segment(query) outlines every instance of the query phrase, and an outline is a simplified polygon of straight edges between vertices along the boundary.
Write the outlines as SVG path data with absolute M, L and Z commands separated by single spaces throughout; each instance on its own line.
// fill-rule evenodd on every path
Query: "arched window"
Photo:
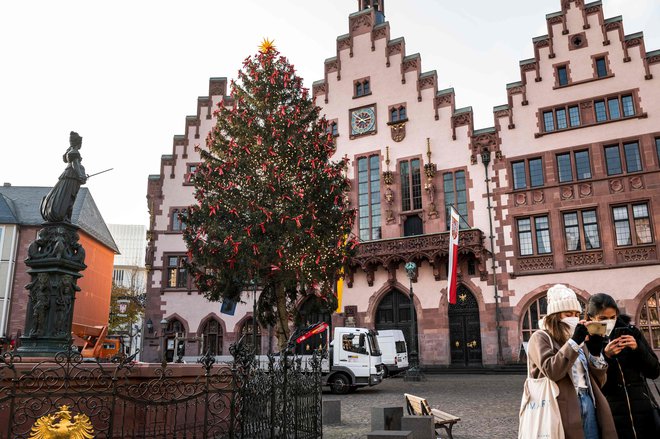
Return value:
M 175 318 L 169 319 L 165 332 L 165 355 L 166 361 L 171 362 L 179 357 L 183 357 L 185 354 L 185 329 L 181 321 Z
M 524 342 L 528 342 L 532 334 L 539 329 L 538 321 L 547 315 L 547 304 L 546 293 L 538 297 L 533 301 L 529 305 L 523 316 L 521 323 L 522 341 Z M 578 300 L 582 307 L 583 311 L 582 316 L 584 316 L 584 311 L 586 308 L 586 302 L 578 296 Z
M 254 321 L 252 317 L 248 317 L 244 322 L 241 329 L 241 337 L 246 345 L 251 346 L 254 338 L 253 335 Z M 256 344 L 255 355 L 261 355 L 261 328 L 258 323 L 256 326 Z
M 651 293 L 644 302 L 637 320 L 638 327 L 643 333 L 653 349 L 660 350 L 660 289 Z
M 202 337 L 200 343 L 200 355 L 206 354 L 207 352 L 212 356 L 222 355 L 223 341 L 223 334 L 221 325 L 216 319 L 209 319 L 204 326 L 202 330 Z

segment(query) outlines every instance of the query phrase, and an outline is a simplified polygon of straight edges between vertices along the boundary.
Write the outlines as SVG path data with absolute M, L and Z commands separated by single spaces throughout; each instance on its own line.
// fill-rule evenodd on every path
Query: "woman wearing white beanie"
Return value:
M 579 321 L 582 308 L 573 290 L 564 285 L 556 284 L 547 291 L 547 316 L 539 322 L 541 330 L 535 332 L 530 339 L 528 347 L 529 365 L 529 375 L 533 378 L 546 377 L 555 382 L 560 390 L 557 398 L 565 439 L 616 439 L 617 435 L 610 408 L 600 389 L 606 380 L 607 363 L 602 354 L 602 338 L 593 337 L 590 344 L 586 321 Z

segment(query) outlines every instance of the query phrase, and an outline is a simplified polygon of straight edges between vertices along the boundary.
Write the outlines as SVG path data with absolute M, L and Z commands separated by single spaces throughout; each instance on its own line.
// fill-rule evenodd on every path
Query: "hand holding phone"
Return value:
M 617 327 L 616 329 L 615 327 L 611 335 L 611 339 L 614 340 L 619 338 L 624 335 L 631 336 L 633 335 L 632 330 L 628 327 Z
M 586 323 L 586 324 L 589 334 L 590 335 L 594 335 L 605 336 L 607 327 L 606 323 L 602 322 L 594 321 L 590 321 Z

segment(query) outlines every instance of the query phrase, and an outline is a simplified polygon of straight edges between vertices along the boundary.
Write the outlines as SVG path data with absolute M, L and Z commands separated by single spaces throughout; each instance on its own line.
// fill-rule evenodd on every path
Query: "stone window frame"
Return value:
M 622 93 L 614 94 L 598 97 L 593 99 L 594 117 L 595 124 L 600 124 L 615 121 L 630 119 L 638 116 L 638 110 L 635 104 L 637 100 L 634 93 L 624 92 Z M 615 118 L 612 118 L 610 110 L 611 110 L 609 102 L 617 98 L 619 105 L 619 117 Z M 596 103 L 603 102 L 606 113 L 605 120 L 598 121 L 596 110 Z M 624 111 L 623 98 L 630 97 L 633 104 L 633 113 L 630 115 L 625 115 Z
M 168 219 L 168 224 L 166 232 L 168 234 L 182 234 L 184 229 L 185 221 L 179 220 L 180 228 L 175 228 L 175 219 L 174 215 L 179 213 L 186 212 L 189 206 L 173 206 L 169 208 Z
M 370 96 L 372 93 L 372 89 L 371 85 L 370 76 L 366 76 L 353 81 L 353 99 L 360 98 L 366 96 Z M 367 91 L 365 91 L 365 87 Z
M 369 214 L 368 216 L 370 225 L 368 229 L 370 238 L 368 241 L 382 239 L 382 232 L 383 204 L 379 197 L 381 208 L 381 212 L 380 216 L 381 220 L 380 229 L 380 238 L 373 238 L 374 234 L 374 229 L 379 227 L 378 226 L 374 227 L 373 214 L 373 205 L 371 202 L 372 195 L 371 184 L 372 179 L 370 163 L 372 157 L 378 157 L 378 168 L 377 172 L 378 176 L 378 187 L 381 194 L 381 157 L 379 149 L 374 151 L 366 152 L 355 156 L 353 160 L 357 201 L 358 210 L 357 215 L 357 222 L 358 236 L 361 241 L 360 234 L 361 230 L 359 221 L 360 217 L 359 209 L 360 205 L 359 172 L 359 162 L 362 158 L 367 160 L 367 182 L 368 186 L 367 190 L 368 200 Z
M 251 345 L 252 336 L 253 330 L 253 326 L 254 316 L 250 314 L 244 318 L 241 324 L 239 331 L 239 335 L 238 339 L 240 339 L 244 336 L 246 337 L 244 343 Z M 262 332 L 262 327 L 257 320 L 256 329 L 257 329 L 256 340 L 255 355 L 261 355 L 262 347 L 261 348 Z
M 168 252 L 163 254 L 163 262 L 162 279 L 161 283 L 163 291 L 186 291 L 190 294 L 192 287 L 192 282 L 190 274 L 186 269 L 186 278 L 185 285 L 179 287 L 178 281 L 179 271 L 181 268 L 182 260 L 187 260 L 187 255 L 183 252 Z M 177 285 L 173 286 L 170 286 L 170 271 L 175 267 L 177 270 Z M 169 264 L 171 258 L 175 257 L 177 258 L 177 265 L 174 266 Z
M 579 148 L 569 150 L 555 153 L 555 166 L 556 170 L 555 177 L 558 184 L 571 184 L 577 181 L 578 182 L 590 180 L 594 178 L 594 175 L 592 161 L 592 154 L 590 148 L 579 147 Z M 585 152 L 588 154 L 589 171 L 590 176 L 583 178 L 580 177 L 578 172 L 576 154 L 580 153 Z M 561 181 L 559 165 L 559 156 L 568 155 L 570 160 L 571 180 Z
M 646 199 L 642 199 L 642 200 L 630 201 L 622 203 L 613 203 L 609 205 L 609 209 L 611 217 L 611 229 L 613 240 L 613 244 L 615 249 L 625 248 L 642 247 L 656 244 L 655 243 L 654 235 L 653 212 L 650 200 Z M 637 242 L 637 235 L 635 226 L 635 222 L 634 211 L 633 206 L 646 205 L 649 224 L 649 230 L 651 241 L 646 243 Z M 627 211 L 627 221 L 631 244 L 622 245 L 618 244 L 616 228 L 616 222 L 614 215 L 614 208 L 626 207 Z
M 578 100 L 541 108 L 537 112 L 537 125 L 539 128 L 539 132 L 535 133 L 533 137 L 538 138 L 550 134 L 588 127 L 638 118 L 645 118 L 649 115 L 643 111 L 639 94 L 639 89 L 635 88 L 609 94 L 596 96 L 586 99 Z M 556 119 L 555 110 L 562 108 L 568 109 L 568 128 L 550 131 L 545 131 L 544 113 L 553 111 L 553 118 Z M 612 120 L 609 116 L 609 110 L 607 107 L 607 100 L 618 97 L 622 114 L 620 118 Z M 596 121 L 595 102 L 604 101 L 607 115 L 606 120 L 600 121 Z M 578 106 L 580 110 L 580 124 L 577 126 L 570 126 L 570 107 Z M 623 114 L 623 98 L 630 96 L 633 107 L 633 114 L 627 116 Z
M 193 186 L 193 182 L 191 182 L 192 175 L 194 171 L 192 169 L 193 167 L 198 168 L 203 163 L 201 162 L 189 162 L 187 163 L 186 164 L 186 171 L 184 175 L 184 180 L 183 185 L 186 186 Z
M 562 231 L 564 242 L 564 251 L 568 254 L 603 250 L 602 229 L 602 223 L 597 206 L 587 206 L 589 207 L 571 208 L 560 211 L 560 213 L 562 224 Z M 593 212 L 595 213 L 598 242 L 600 247 L 593 247 L 588 249 L 586 243 L 587 243 L 584 219 L 584 212 Z M 580 248 L 573 250 L 568 249 L 568 241 L 566 233 L 566 214 L 576 214 L 578 222 L 576 227 L 578 228 L 579 242 Z
M 609 52 L 604 52 L 602 53 L 592 54 L 591 57 L 592 61 L 593 73 L 593 79 L 598 80 L 610 78 L 615 76 L 611 69 L 611 64 L 609 58 Z M 598 72 L 598 68 L 597 61 L 600 59 L 604 59 L 606 72 L 605 76 L 599 76 Z
M 329 120 L 327 122 L 327 130 L 328 134 L 331 134 L 334 138 L 339 137 L 338 126 L 338 120 L 336 117 L 335 119 Z
M 407 102 L 397 104 L 388 106 L 388 118 L 389 124 L 394 124 L 408 121 Z M 396 111 L 396 116 L 397 114 L 396 121 L 393 117 L 393 110 Z M 404 117 L 401 117 L 401 111 L 403 111 Z
M 617 142 L 603 142 L 603 153 L 602 155 L 603 165 L 602 169 L 604 170 L 607 177 L 614 177 L 628 175 L 633 175 L 639 173 L 643 173 L 645 169 L 644 156 L 643 148 L 641 142 L 636 138 L 629 139 L 621 140 Z M 608 148 L 614 148 L 618 148 L 619 158 L 621 169 L 621 173 L 610 173 L 607 162 L 607 157 L 606 152 Z M 629 165 L 625 147 L 632 144 L 636 144 L 640 163 L 640 169 L 635 171 L 629 171 Z
M 545 186 L 546 182 L 545 169 L 543 155 L 539 155 L 537 156 L 532 156 L 527 158 L 521 159 L 512 160 L 510 164 L 511 164 L 511 170 L 512 174 L 511 183 L 511 191 L 523 191 L 533 189 L 537 189 Z M 543 182 L 539 185 L 534 186 L 532 183 L 530 167 L 530 162 L 536 160 L 541 160 L 542 178 Z M 516 188 L 515 185 L 514 173 L 513 169 L 514 165 L 519 163 L 523 163 L 525 174 L 525 186 Z
M 516 242 L 517 240 L 516 250 L 519 258 L 527 258 L 532 257 L 553 255 L 554 251 L 552 243 L 552 239 L 553 233 L 552 234 L 551 216 L 549 212 L 541 212 L 531 215 L 522 215 L 514 217 L 515 231 Z M 547 230 L 549 238 L 549 251 L 541 253 L 538 250 L 538 235 L 536 227 L 536 218 L 547 217 L 548 228 Z M 519 226 L 520 220 L 524 220 L 526 219 L 530 220 L 530 228 L 529 233 L 531 234 L 532 252 L 531 254 L 522 254 L 521 247 L 521 238 L 520 240 L 521 232 Z
M 397 159 L 397 169 L 401 198 L 401 214 L 404 216 L 408 216 L 415 213 L 421 213 L 423 210 L 424 201 L 423 190 L 423 184 L 424 164 L 421 155 L 420 155 Z M 415 160 L 419 161 L 419 170 L 420 182 L 419 186 L 420 192 L 420 208 L 415 208 L 414 200 L 415 198 L 414 194 L 413 173 L 409 172 L 409 189 L 410 209 L 406 210 L 403 209 L 403 203 L 404 199 L 401 167 L 402 162 L 408 162 L 410 170 L 412 170 L 411 162 Z
M 444 206 L 445 223 L 444 223 L 446 232 L 450 230 L 450 213 L 449 206 L 447 203 L 447 193 L 445 190 L 445 176 L 451 174 L 452 185 L 453 187 L 454 207 L 459 214 L 459 229 L 463 230 L 471 228 L 467 221 L 470 215 L 470 204 L 468 171 L 466 167 L 459 168 L 444 170 L 441 174 L 441 178 L 442 188 L 441 192 L 443 197 L 442 201 Z M 457 190 L 456 185 L 456 173 L 462 172 L 465 180 L 465 190 L 466 194 L 465 211 L 461 212 L 460 206 L 456 199 Z
M 541 116 L 540 125 L 544 134 L 548 134 L 550 133 L 564 131 L 582 126 L 582 117 L 579 104 L 575 103 L 576 104 L 571 104 L 556 106 L 549 108 L 541 109 L 539 112 Z M 545 122 L 545 114 L 552 112 L 553 122 L 553 129 L 548 131 Z M 574 126 L 571 121 L 571 109 L 577 108 L 579 117 L 579 122 Z M 557 116 L 558 111 L 564 111 L 564 119 L 566 123 L 566 127 L 560 128 L 558 122 L 559 120 Z
M 588 47 L 588 40 L 586 36 L 586 32 L 582 32 L 569 36 L 568 41 L 569 51 L 577 50 L 582 49 Z M 580 44 L 576 44 L 576 38 L 581 38 Z
M 553 68 L 555 83 L 555 88 L 561 88 L 569 86 L 573 83 L 571 76 L 570 61 L 564 61 L 564 62 L 553 64 Z M 566 80 L 567 80 L 566 84 L 560 84 L 560 78 L 559 69 L 565 68 L 566 72 Z

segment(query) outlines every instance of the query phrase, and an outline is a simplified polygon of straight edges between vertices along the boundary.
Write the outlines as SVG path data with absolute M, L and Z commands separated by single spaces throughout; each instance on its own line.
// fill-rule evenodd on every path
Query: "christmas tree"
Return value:
M 276 326 L 279 343 L 282 348 L 290 334 L 289 325 L 295 312 L 295 304 L 302 295 L 315 294 L 332 309 L 336 308 L 335 283 L 356 244 L 351 234 L 355 212 L 349 208 L 346 198 L 350 183 L 345 174 L 347 162 L 330 160 L 336 149 L 327 122 L 319 113 L 293 66 L 268 41 L 264 41 L 259 53 L 246 59 L 236 81 L 232 81 L 230 103 L 220 103 L 215 113 L 218 122 L 208 135 L 206 149 L 199 149 L 203 162 L 193 176 L 196 202 L 187 212 L 184 238 L 188 247 L 188 267 L 200 291 L 211 301 L 225 300 L 240 301 L 242 292 L 255 280 L 262 289 L 258 302 L 258 319 L 262 324 Z

